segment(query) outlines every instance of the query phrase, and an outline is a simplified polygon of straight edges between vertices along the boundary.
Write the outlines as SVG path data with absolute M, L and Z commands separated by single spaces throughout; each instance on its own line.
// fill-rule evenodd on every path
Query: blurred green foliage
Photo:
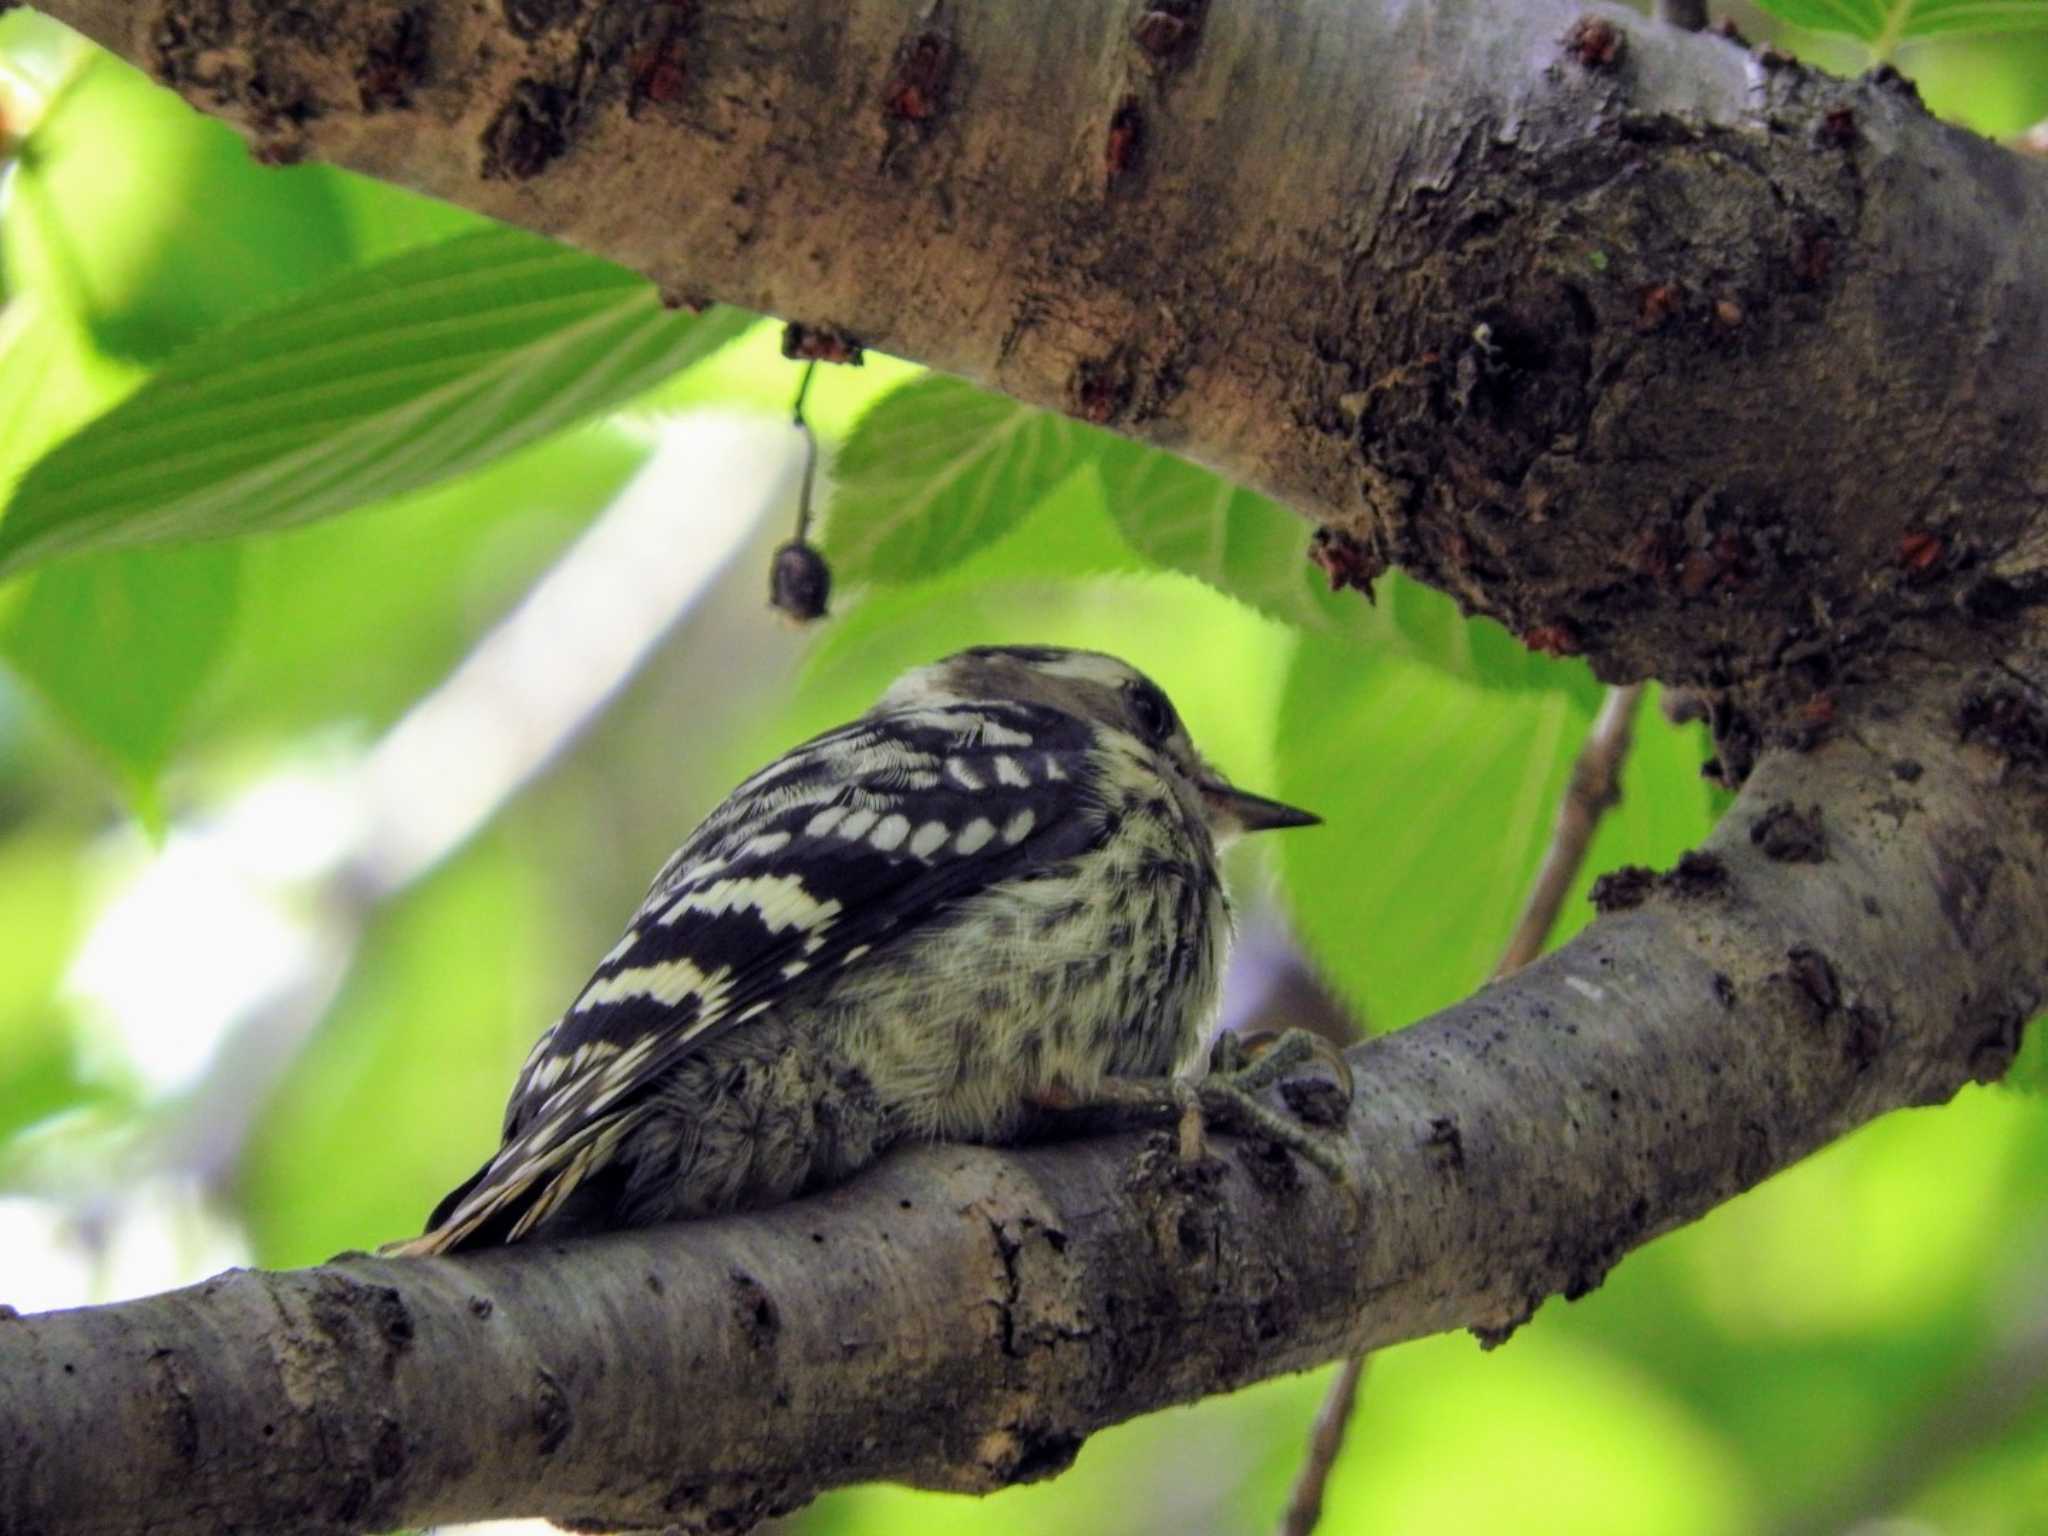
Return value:
M 0 654 L 38 691 L 78 737 L 102 750 L 145 821 L 161 822 L 154 788 L 196 695 L 209 683 L 231 642 L 241 587 L 241 551 L 229 546 L 182 547 L 149 556 L 117 550 L 63 563 L 39 574 L 0 619 Z M 137 654 L 151 658 L 146 669 L 129 665 Z
M 257 1254 L 303 1264 L 419 1226 L 435 1194 L 473 1171 L 496 1148 L 510 1062 L 515 1068 L 533 1042 L 532 1020 L 560 1005 L 549 983 L 588 955 L 559 953 L 550 926 L 545 872 L 527 857 L 515 832 L 497 832 L 479 839 L 465 853 L 380 910 L 334 1007 L 257 1124 L 242 1157 L 238 1193 Z M 432 1138 L 399 1133 L 420 1126 L 448 1129 Z
M 189 1080 L 158 1084 L 74 975 L 89 934 L 150 855 L 121 829 L 141 811 L 165 846 L 318 762 L 353 759 L 441 683 L 645 466 L 661 428 L 707 409 L 785 416 L 797 381 L 770 322 L 668 314 L 629 274 L 325 167 L 261 168 L 230 133 L 43 19 L 0 16 L 0 108 L 14 136 L 0 222 L 0 476 L 11 499 L 0 550 L 20 568 L 0 602 L 0 1192 L 99 1213 L 219 1119 L 263 1042 L 230 1037 Z M 1327 588 L 1288 516 L 1196 467 L 876 356 L 861 370 L 823 370 L 808 401 L 836 486 L 822 533 L 842 586 L 835 619 L 800 639 L 772 624 L 761 598 L 765 551 L 788 531 L 778 511 L 582 740 L 450 859 L 384 898 L 302 882 L 282 909 L 351 951 L 333 1000 L 253 1086 L 223 1168 L 188 1160 L 203 1197 L 263 1264 L 303 1264 L 405 1232 L 492 1148 L 505 1089 L 535 1035 L 613 938 L 664 851 L 738 778 L 792 740 L 858 713 L 897 671 L 968 642 L 1054 641 L 1118 651 L 1165 682 L 1210 756 L 1241 782 L 1321 810 L 1330 824 L 1238 862 L 1240 896 L 1292 913 L 1302 947 L 1359 1020 L 1394 1029 L 1471 990 L 1498 958 L 1601 692 L 1582 665 L 1533 654 L 1438 593 L 1386 577 L 1373 604 Z M 1824 1511 L 1829 1530 L 1896 1512 L 1944 1533 L 2048 1530 L 2048 1406 L 2038 1359 L 2048 1128 L 2033 1098 L 1972 1090 L 1947 1108 L 1892 1116 L 1632 1258 L 1584 1302 L 1551 1305 L 1500 1352 L 1439 1337 L 1376 1358 L 1327 1505 L 1330 1531 L 1743 1533 Z M 804 1533 L 1264 1531 L 1272 1526 L 1322 1389 L 1321 1375 L 1280 1381 L 1103 1434 L 1062 1479 L 980 1501 L 876 1487 L 831 1496 L 793 1522 Z M 1783 3 L 1846 68 L 1888 51 L 1913 68 L 1933 104 L 2002 133 L 2048 114 L 2048 64 L 2037 38 L 1923 42 L 1958 19 L 2034 25 L 2043 5 Z M 1588 882 L 1619 863 L 1667 864 L 1712 824 L 1701 727 L 1670 725 L 1651 694 L 1611 813 L 1552 941 L 1584 925 Z M 47 1256 L 0 1251 L 0 1300 Z M 2048 1081 L 2038 1040 L 2022 1071 Z M 675 538 L 699 537 L 680 499 Z

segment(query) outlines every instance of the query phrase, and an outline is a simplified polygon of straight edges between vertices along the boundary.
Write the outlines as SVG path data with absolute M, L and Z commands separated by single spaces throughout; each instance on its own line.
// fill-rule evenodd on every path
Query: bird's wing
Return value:
M 837 967 L 866 962 L 967 895 L 1073 858 L 1108 836 L 1114 811 L 1096 792 L 1090 725 L 1043 706 L 990 703 L 915 709 L 866 718 L 800 746 L 738 787 L 669 860 L 627 930 L 567 1013 L 541 1037 L 522 1069 L 507 1111 L 504 1145 L 482 1171 L 435 1209 L 426 1234 L 391 1251 L 440 1252 L 459 1245 L 487 1222 L 515 1241 L 551 1214 L 591 1170 L 602 1167 L 645 1109 L 647 1092 L 683 1057 Z

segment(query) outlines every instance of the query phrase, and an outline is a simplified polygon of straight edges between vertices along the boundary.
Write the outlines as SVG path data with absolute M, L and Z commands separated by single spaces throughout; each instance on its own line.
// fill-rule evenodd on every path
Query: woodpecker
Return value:
M 510 1097 L 499 1151 L 434 1209 L 424 1234 L 385 1249 L 410 1256 L 665 1221 L 769 1204 L 844 1178 L 904 1140 L 1013 1140 L 1035 1108 L 1149 1105 L 1195 1113 L 1220 1111 L 1342 1173 L 1329 1141 L 1252 1097 L 1311 1050 L 1305 1036 L 1230 1075 L 1203 1075 L 1232 923 L 1216 852 L 1240 833 L 1315 824 L 1315 815 L 1234 788 L 1199 755 L 1163 691 L 1135 669 L 1105 654 L 1043 646 L 980 646 L 908 672 L 862 717 L 800 745 L 741 783 L 675 852 L 580 996 L 530 1051 Z

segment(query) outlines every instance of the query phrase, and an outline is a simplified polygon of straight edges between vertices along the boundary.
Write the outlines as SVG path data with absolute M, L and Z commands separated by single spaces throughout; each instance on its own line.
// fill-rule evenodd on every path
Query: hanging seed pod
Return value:
M 795 537 L 776 548 L 770 562 L 769 605 L 801 625 L 826 617 L 831 587 L 831 568 L 823 555 L 808 539 L 818 451 L 816 438 L 804 415 L 804 401 L 817 367 L 816 360 L 806 364 L 793 407 L 793 423 L 804 436 L 806 455 L 799 496 Z

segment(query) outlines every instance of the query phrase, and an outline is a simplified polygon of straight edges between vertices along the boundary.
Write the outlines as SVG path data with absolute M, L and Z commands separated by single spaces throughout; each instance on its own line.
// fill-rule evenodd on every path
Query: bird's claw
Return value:
M 1350 1177 L 1343 1155 L 1345 1140 L 1340 1131 L 1320 1128 L 1268 1105 L 1257 1095 L 1296 1074 L 1296 1069 L 1314 1061 L 1330 1068 L 1348 1108 L 1355 1083 L 1345 1057 L 1329 1042 L 1307 1030 L 1292 1029 L 1247 1037 L 1223 1034 L 1212 1051 L 1208 1075 L 1186 1081 L 1179 1141 L 1184 1162 L 1202 1156 L 1202 1131 L 1207 1123 L 1218 1123 L 1259 1136 L 1295 1152 L 1337 1182 L 1349 1185 Z
M 1341 1052 L 1321 1037 L 1304 1030 L 1293 1029 L 1248 1037 L 1225 1034 L 1213 1048 L 1207 1074 L 1196 1078 L 1151 1079 L 1107 1078 L 1082 1098 L 1040 1096 L 1037 1102 L 1050 1108 L 1107 1110 L 1153 1117 L 1164 1111 L 1176 1114 L 1179 1158 L 1185 1165 L 1197 1164 L 1206 1157 L 1206 1130 L 1213 1124 L 1258 1136 L 1293 1151 L 1342 1185 L 1352 1183 L 1344 1158 L 1345 1138 L 1341 1131 L 1354 1087 L 1352 1072 Z M 1270 1106 L 1258 1095 L 1299 1075 L 1298 1069 L 1314 1061 L 1328 1069 L 1342 1095 L 1343 1112 L 1327 1127 Z
M 1247 1092 L 1257 1092 L 1294 1074 L 1295 1069 L 1313 1060 L 1329 1070 L 1347 1103 L 1354 1097 L 1355 1082 L 1347 1057 L 1333 1042 L 1309 1030 L 1292 1028 L 1284 1030 L 1265 1030 L 1248 1033 L 1224 1032 L 1212 1047 L 1209 1074 L 1229 1077 Z

